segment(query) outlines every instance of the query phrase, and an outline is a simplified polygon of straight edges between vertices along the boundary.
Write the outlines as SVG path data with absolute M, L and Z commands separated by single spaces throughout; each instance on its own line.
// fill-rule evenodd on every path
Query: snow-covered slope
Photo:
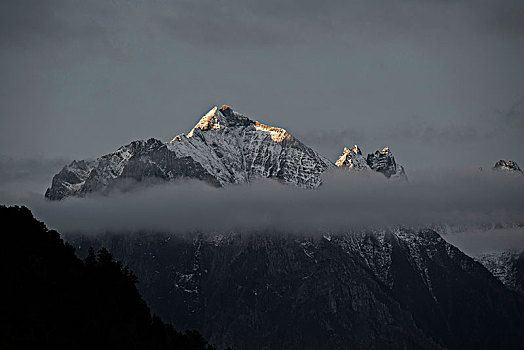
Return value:
M 344 167 L 351 171 L 373 170 L 382 173 L 388 178 L 397 178 L 407 180 L 404 169 L 401 165 L 397 164 L 393 155 L 387 146 L 382 151 L 378 151 L 368 154 L 367 158 L 364 157 L 360 149 L 356 144 L 351 149 L 344 148 L 342 155 L 338 159 L 335 165 L 339 167 Z
M 214 175 L 221 184 L 236 183 L 246 183 L 255 178 L 278 178 L 284 182 L 305 188 L 316 188 L 320 183 L 320 175 L 328 168 L 333 166 L 331 162 L 308 147 L 295 138 L 284 129 L 268 126 L 252 120 L 234 111 L 229 106 L 223 106 L 219 109 L 214 108 L 204 116 L 194 128 L 186 135 L 177 135 L 168 145 L 168 149 L 180 156 L 190 156 L 200 163 L 205 169 Z
M 212 108 L 195 126 L 187 135 L 183 134 L 177 135 L 167 144 L 153 138 L 146 141 L 135 141 L 93 161 L 75 161 L 63 168 L 52 180 L 52 185 L 46 192 L 46 198 L 57 200 L 70 196 L 82 196 L 91 192 L 106 192 L 116 187 L 123 186 L 135 181 L 146 182 L 168 181 L 182 177 L 199 179 L 216 186 L 247 183 L 256 178 L 271 178 L 303 188 L 317 188 L 321 182 L 320 176 L 327 169 L 334 166 L 330 161 L 302 143 L 283 129 L 262 124 L 236 112 L 227 106 Z

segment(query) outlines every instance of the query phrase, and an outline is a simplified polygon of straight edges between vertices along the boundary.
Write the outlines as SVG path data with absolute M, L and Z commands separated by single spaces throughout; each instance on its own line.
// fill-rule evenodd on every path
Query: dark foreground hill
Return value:
M 82 237 L 66 236 L 78 248 L 79 253 L 91 245 L 105 246 L 131 266 L 141 280 L 141 291 L 155 313 L 177 326 L 177 322 L 199 330 L 207 339 L 220 346 L 230 346 L 240 349 L 522 349 L 524 344 L 524 303 L 521 295 L 508 289 L 480 264 L 446 242 L 431 229 L 415 230 L 400 228 L 392 230 L 368 230 L 337 235 L 308 236 L 279 233 L 246 233 L 212 234 L 184 238 L 174 235 L 128 234 Z
M 165 324 L 157 317 L 152 317 L 149 309 L 135 287 L 136 277 L 120 263 L 113 261 L 111 254 L 102 248 L 96 256 L 92 249 L 85 261 L 78 260 L 72 246 L 63 242 L 58 233 L 47 229 L 44 224 L 34 219 L 30 211 L 24 207 L 0 207 L 0 221 L 2 225 L 0 260 L 3 296 L 0 303 L 0 316 L 1 324 L 0 349 L 44 348 L 53 349 L 91 349 L 102 348 L 125 349 L 212 349 L 197 331 L 178 332 L 170 325 Z

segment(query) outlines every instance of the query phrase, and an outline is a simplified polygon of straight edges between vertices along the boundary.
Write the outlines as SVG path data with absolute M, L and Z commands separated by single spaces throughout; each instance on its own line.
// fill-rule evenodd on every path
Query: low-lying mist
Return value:
M 60 232 L 98 233 L 103 232 L 156 231 L 175 233 L 180 232 L 214 232 L 231 230 L 305 232 L 309 233 L 338 231 L 367 226 L 393 225 L 468 224 L 519 223 L 524 221 L 524 175 L 506 175 L 491 171 L 480 171 L 475 169 L 450 172 L 440 171 L 410 174 L 410 182 L 389 180 L 380 174 L 333 172 L 326 175 L 322 186 L 316 190 L 304 190 L 269 180 L 255 181 L 249 185 L 237 185 L 218 189 L 197 181 L 181 181 L 145 187 L 139 184 L 131 190 L 124 192 L 114 192 L 107 196 L 91 195 L 84 198 L 69 198 L 57 202 L 45 200 L 43 196 L 45 188 L 39 193 L 24 190 L 24 182 L 2 182 L 0 189 L 0 203 L 26 205 L 33 211 L 36 217 Z

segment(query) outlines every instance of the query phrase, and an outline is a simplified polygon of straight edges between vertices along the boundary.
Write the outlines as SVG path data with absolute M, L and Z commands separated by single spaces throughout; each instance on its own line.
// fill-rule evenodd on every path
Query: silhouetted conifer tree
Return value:
M 137 278 L 127 267 L 113 260 L 111 253 L 105 248 L 100 249 L 96 255 L 91 247 L 88 255 L 83 262 L 75 256 L 73 247 L 62 240 L 56 231 L 48 230 L 44 224 L 34 219 L 30 211 L 24 207 L 0 207 L 0 220 L 3 226 L 0 249 L 0 264 L 4 295 L 0 300 L 0 349 L 43 348 L 66 349 L 118 348 L 131 349 L 213 349 L 197 331 L 178 332 L 170 324 L 166 325 L 156 316 L 151 317 L 149 309 L 136 288 Z

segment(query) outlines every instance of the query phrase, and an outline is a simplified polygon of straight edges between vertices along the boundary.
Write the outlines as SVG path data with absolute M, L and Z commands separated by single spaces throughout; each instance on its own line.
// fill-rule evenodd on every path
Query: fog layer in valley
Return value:
M 57 202 L 45 200 L 43 194 L 59 161 L 16 161 L 3 159 L 1 172 L 0 199 L 3 204 L 23 204 L 29 206 L 41 220 L 60 231 L 102 232 L 106 231 L 155 230 L 175 232 L 186 231 L 218 231 L 236 229 L 259 230 L 313 231 L 338 230 L 361 226 L 382 225 L 470 224 L 519 223 L 524 217 L 524 177 L 501 174 L 490 170 L 466 169 L 453 172 L 440 171 L 409 173 L 409 182 L 387 180 L 380 174 L 333 172 L 325 175 L 323 185 L 317 190 L 303 190 L 268 180 L 254 182 L 248 186 L 232 186 L 224 188 L 213 188 L 199 182 L 184 181 L 144 187 L 139 184 L 125 192 L 116 192 L 108 196 L 90 195 L 85 198 L 71 198 Z

